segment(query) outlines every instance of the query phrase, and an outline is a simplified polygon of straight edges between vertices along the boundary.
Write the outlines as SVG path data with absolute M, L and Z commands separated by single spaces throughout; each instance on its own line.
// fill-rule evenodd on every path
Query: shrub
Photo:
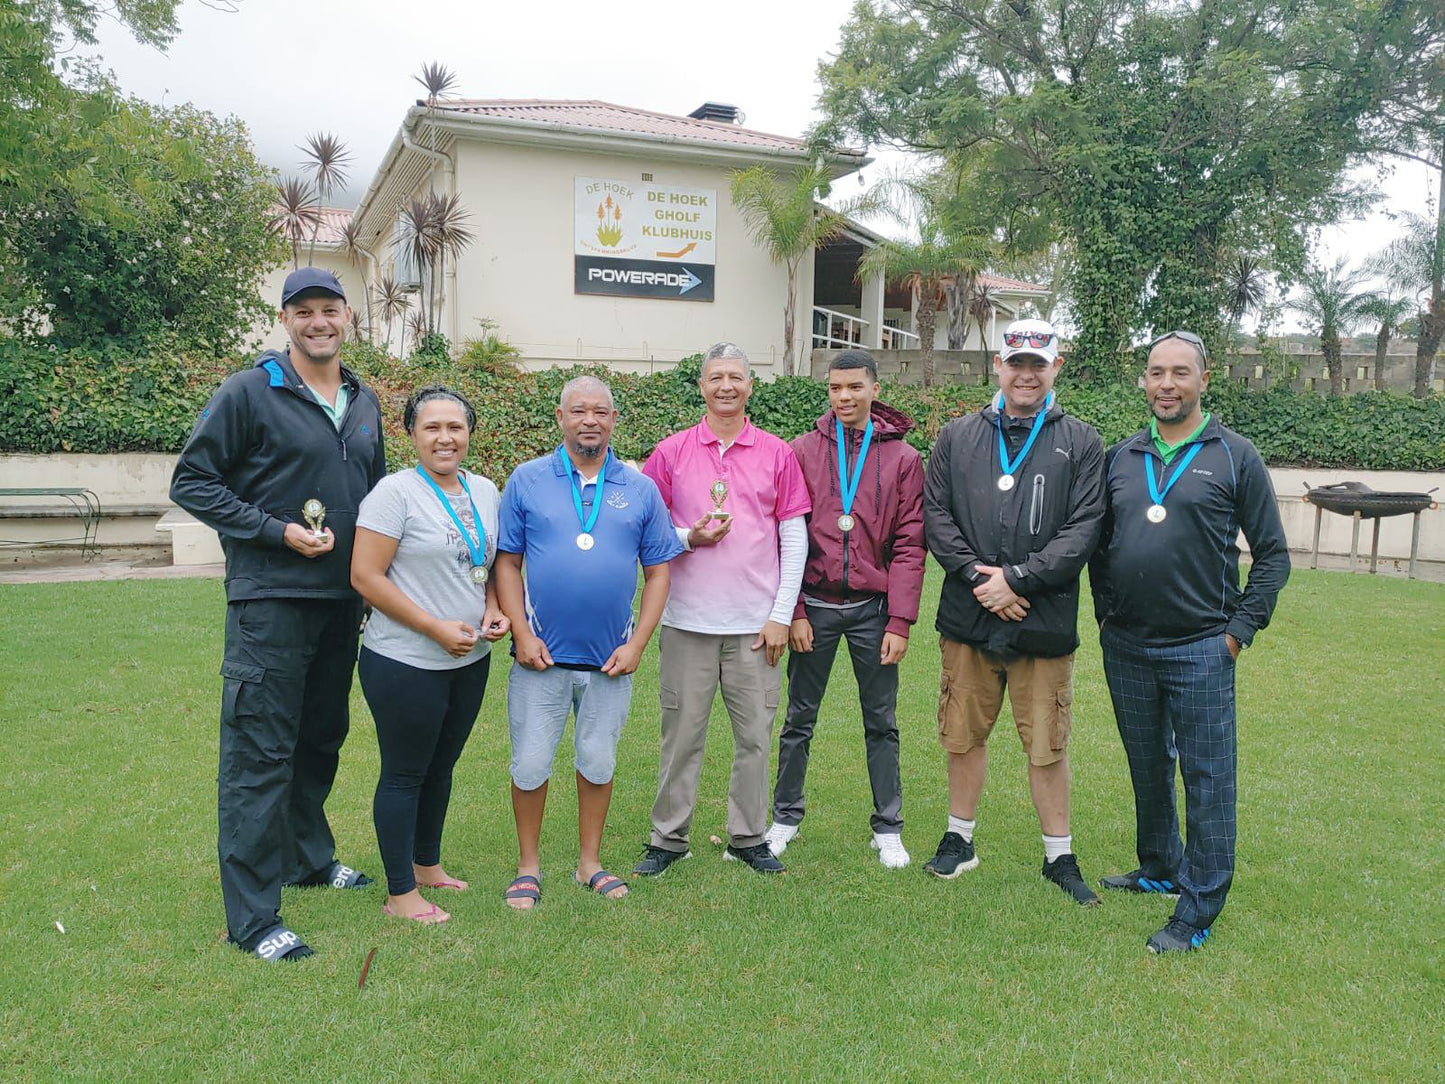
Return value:
M 394 467 L 410 463 L 415 455 L 399 423 L 405 398 L 420 383 L 446 383 L 465 393 L 477 409 L 479 424 L 473 443 L 472 465 L 500 482 L 522 461 L 547 453 L 560 442 L 553 412 L 563 384 L 585 372 L 607 381 L 622 415 L 613 444 L 620 456 L 642 460 L 665 435 L 697 422 L 704 407 L 697 387 L 698 357 L 655 374 L 619 373 L 596 366 L 523 373 L 484 345 L 467 344 L 458 355 L 416 354 L 402 362 L 369 343 L 349 343 L 342 357 L 378 393 L 386 420 L 389 457 Z M 0 339 L 0 452 L 178 450 L 213 388 L 237 365 L 179 353 L 138 359 L 107 351 L 61 351 Z M 1204 402 L 1226 424 L 1253 440 L 1270 464 L 1366 469 L 1445 470 L 1445 396 L 1418 400 L 1393 390 L 1332 397 L 1280 388 L 1252 392 L 1236 381 L 1213 383 Z M 994 392 L 986 385 L 943 384 L 930 389 L 907 385 L 885 385 L 882 398 L 917 421 L 909 442 L 926 455 L 943 424 L 986 403 Z M 789 439 L 809 430 L 827 405 L 826 386 L 808 377 L 797 376 L 756 383 L 749 413 L 758 425 Z M 1137 430 L 1147 417 L 1141 390 L 1132 385 L 1061 382 L 1058 397 L 1067 410 L 1098 428 L 1108 444 Z

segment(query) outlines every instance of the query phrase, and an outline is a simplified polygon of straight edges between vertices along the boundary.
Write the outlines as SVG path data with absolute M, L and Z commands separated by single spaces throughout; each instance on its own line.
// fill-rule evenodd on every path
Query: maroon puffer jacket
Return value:
M 851 512 L 856 522 L 845 549 L 837 520 L 843 513 L 839 482 L 834 412 L 830 409 L 819 418 L 815 429 L 796 438 L 791 445 L 802 467 L 812 502 L 809 524 L 809 554 L 803 577 L 802 593 L 829 602 L 848 602 L 886 594 L 889 619 L 886 630 L 906 637 L 919 612 L 925 556 L 922 504 L 924 474 L 920 454 L 902 439 L 915 423 L 903 413 L 875 400 L 871 411 L 874 433 Z M 844 428 L 850 477 L 863 436 L 862 430 Z M 793 619 L 805 617 L 801 595 Z

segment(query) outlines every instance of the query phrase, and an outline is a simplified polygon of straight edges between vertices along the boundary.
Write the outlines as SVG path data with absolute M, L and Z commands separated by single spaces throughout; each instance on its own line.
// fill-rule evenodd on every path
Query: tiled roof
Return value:
M 801 139 L 756 131 L 728 123 L 660 113 L 593 100 L 446 100 L 437 104 L 440 110 L 547 125 L 588 128 L 630 134 L 670 137 L 691 142 L 768 150 L 802 152 L 807 146 Z M 843 154 L 862 155 L 859 151 L 844 149 Z
M 353 211 L 347 208 L 319 207 L 319 230 L 316 236 L 316 244 L 334 246 L 342 242 L 343 231 L 352 218 Z M 315 223 L 309 221 L 303 232 L 302 241 L 309 243 Z M 272 214 L 278 213 L 279 208 L 276 204 L 270 208 Z
M 1044 293 L 1048 293 L 1048 287 L 1042 285 L 1021 280 L 985 273 L 979 275 L 978 279 L 981 284 L 1001 290 L 1026 291 Z

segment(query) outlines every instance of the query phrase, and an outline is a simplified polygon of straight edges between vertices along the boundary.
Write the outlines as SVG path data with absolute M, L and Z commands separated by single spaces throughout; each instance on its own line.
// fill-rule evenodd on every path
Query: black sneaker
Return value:
M 1201 948 L 1210 935 L 1211 927 L 1200 929 L 1193 926 L 1176 917 L 1171 917 L 1167 924 L 1148 939 L 1146 946 L 1150 953 L 1157 954 L 1172 952 L 1187 952 Z
M 924 867 L 925 871 L 943 879 L 953 879 L 963 872 L 977 868 L 979 861 L 972 843 L 956 832 L 947 832 L 942 838 L 935 855 Z
M 744 847 L 728 846 L 724 853 L 724 859 L 742 861 L 757 872 L 773 874 L 785 872 L 785 867 L 771 852 L 765 842 L 754 846 Z
M 1170 879 L 1145 877 L 1139 868 L 1128 873 L 1104 877 L 1100 883 L 1105 889 L 1144 894 L 1160 894 L 1168 898 L 1179 898 L 1179 887 Z
M 1088 886 L 1082 877 L 1076 857 L 1073 853 L 1067 853 L 1050 862 L 1046 860 L 1041 871 L 1044 878 L 1056 884 L 1082 906 L 1092 906 L 1100 904 L 1101 900 Z
M 692 856 L 691 851 L 678 852 L 650 845 L 646 848 L 643 858 L 634 866 L 632 873 L 637 876 L 661 876 L 675 862 Z

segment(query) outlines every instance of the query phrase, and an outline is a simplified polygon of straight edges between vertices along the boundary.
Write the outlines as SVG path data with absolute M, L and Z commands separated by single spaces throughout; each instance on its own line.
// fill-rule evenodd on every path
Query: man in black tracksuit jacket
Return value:
M 1200 398 L 1209 380 L 1203 343 L 1190 332 L 1172 332 L 1152 344 L 1143 382 L 1152 415 L 1150 425 L 1110 449 L 1107 456 L 1108 514 L 1090 573 L 1105 670 L 1135 794 L 1139 869 L 1102 880 L 1106 888 L 1179 897 L 1173 918 L 1146 943 L 1151 952 L 1191 951 L 1203 945 L 1228 893 L 1234 869 L 1236 777 L 1235 658 L 1268 623 L 1291 568 L 1286 539 L 1267 468 L 1252 443 L 1201 411 Z M 1176 756 L 1185 785 L 1187 842 L 1181 847 L 1174 789 Z M 1245 590 L 1240 590 L 1237 537 L 1243 531 L 1253 562 Z
M 948 829 L 926 871 L 948 879 L 978 864 L 973 842 L 974 818 L 986 771 L 986 743 L 1007 690 L 1016 725 L 1029 759 L 1030 790 L 1041 824 L 1045 854 L 1044 875 L 1084 906 L 1100 902 L 1080 875 L 1070 833 L 1068 739 L 1072 721 L 1073 657 L 1077 646 L 1078 579 L 1097 542 L 1104 510 L 1102 440 L 1093 428 L 1066 413 L 1052 401 L 1051 390 L 1060 365 L 1057 332 L 1043 320 L 1010 323 L 994 363 L 1001 389 L 992 406 L 948 423 L 938 435 L 927 466 L 924 501 L 925 536 L 930 551 L 946 572 L 936 619 L 943 649 L 938 732 L 948 756 L 950 811 Z
M 370 879 L 336 861 L 335 843 L 323 809 L 337 770 L 338 754 L 349 727 L 348 703 L 363 604 L 349 584 L 355 518 L 362 499 L 386 472 L 379 400 L 338 358 L 350 314 L 336 276 L 308 267 L 287 277 L 282 316 L 293 341 L 288 351 L 263 353 L 253 368 L 230 376 L 213 395 L 177 461 L 170 492 L 173 501 L 219 533 L 226 560 L 226 614 L 220 742 L 218 852 L 230 940 L 266 959 L 298 959 L 311 951 L 279 918 L 281 884 L 327 884 L 343 888 L 364 886 Z M 304 524 L 303 506 L 314 498 L 325 507 L 323 537 Z

